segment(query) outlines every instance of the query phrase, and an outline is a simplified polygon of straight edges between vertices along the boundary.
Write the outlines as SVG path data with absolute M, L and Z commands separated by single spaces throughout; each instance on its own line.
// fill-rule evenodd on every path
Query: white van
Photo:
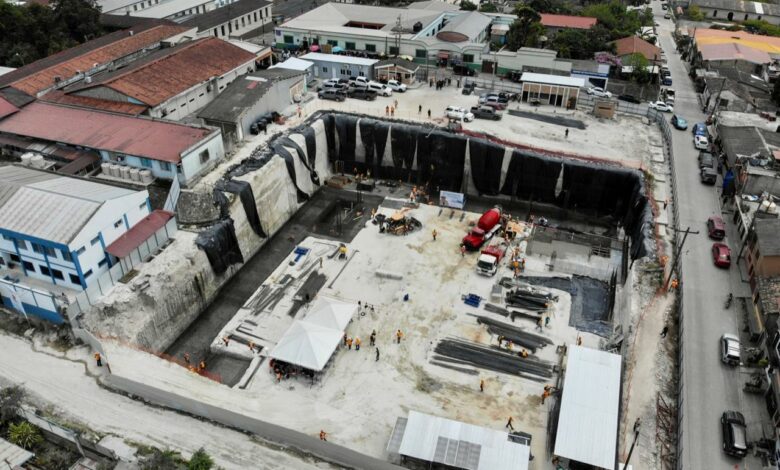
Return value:
M 367 88 L 370 90 L 375 91 L 378 95 L 388 97 L 392 95 L 393 91 L 391 88 L 380 83 L 375 82 L 371 81 L 373 82 L 369 82 Z

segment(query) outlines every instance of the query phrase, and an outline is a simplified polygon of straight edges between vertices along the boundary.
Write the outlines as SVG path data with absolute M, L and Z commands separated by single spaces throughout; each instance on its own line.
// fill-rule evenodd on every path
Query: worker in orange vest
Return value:
M 327 441 L 327 433 L 323 430 L 321 430 L 319 434 L 319 436 L 320 440 L 325 441 Z
M 350 337 L 348 337 L 347 340 L 348 349 L 350 350 L 352 349 L 353 339 Z
M 403 336 L 403 334 L 401 330 L 399 328 L 396 333 L 397 340 L 397 344 L 400 344 L 401 340 Z
M 359 337 L 356 337 L 355 340 L 355 350 L 358 351 L 360 350 L 361 341 Z
M 96 365 L 99 367 L 102 367 L 102 358 L 100 353 L 99 352 L 95 352 L 94 357 L 96 361 Z

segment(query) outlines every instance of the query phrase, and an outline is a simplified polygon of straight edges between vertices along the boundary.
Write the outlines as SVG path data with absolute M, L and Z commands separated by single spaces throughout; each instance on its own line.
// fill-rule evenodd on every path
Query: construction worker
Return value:
M 541 403 L 544 404 L 547 397 L 548 398 L 550 395 L 550 391 L 547 389 L 545 389 L 542 394 L 542 399 Z
M 550 324 L 550 317 L 548 314 L 545 318 L 545 327 L 549 328 L 550 327 L 549 322 Z
M 226 337 L 222 337 L 222 341 L 223 341 L 225 347 L 228 347 L 229 343 L 229 337 L 225 336 Z
M 198 368 L 198 372 L 200 372 L 205 371 L 206 367 L 206 364 L 204 360 L 200 361 Z
M 96 364 L 98 367 L 102 367 L 102 358 L 100 353 L 99 352 L 95 352 L 94 355 L 95 361 L 96 359 Z
M 513 423 L 513 419 L 511 415 L 508 419 L 507 423 L 504 428 L 508 428 L 512 431 L 514 431 Z
M 524 348 L 523 348 L 520 353 L 520 357 L 525 358 L 529 357 L 528 356 L 528 353 L 526 349 Z
M 437 234 L 438 234 L 436 229 L 433 229 L 432 231 L 432 235 L 433 241 L 436 241 Z
M 376 330 L 372 330 L 372 332 L 370 336 L 370 346 L 375 346 L 376 332 Z
M 355 350 L 358 351 L 360 350 L 361 341 L 359 337 L 356 337 L 354 341 L 355 341 Z
M 507 349 L 510 351 L 512 351 L 513 347 L 513 342 L 511 340 L 507 340 Z
M 480 392 L 484 392 L 484 379 L 481 379 L 480 382 Z
M 466 248 L 464 244 L 461 244 L 460 247 L 461 256 L 465 258 Z
M 505 338 L 503 335 L 499 335 L 498 339 L 498 343 L 499 347 L 501 347 Z
M 674 290 L 678 288 L 679 282 L 676 278 L 672 280 L 670 284 L 670 290 Z
M 347 345 L 349 350 L 353 349 L 352 348 L 353 340 L 350 336 L 348 339 L 347 337 Z
M 343 345 L 346 346 L 347 346 L 348 337 L 346 331 L 343 336 Z
M 542 327 L 543 321 L 542 317 L 539 317 L 537 320 L 536 325 L 536 329 L 540 331 L 544 330 L 543 329 L 543 325 Z
M 319 434 L 319 436 L 320 440 L 325 441 L 327 441 L 327 433 L 323 430 L 321 430 Z
M 581 346 L 582 342 L 582 338 L 579 336 L 578 335 L 576 342 L 577 346 Z
M 339 259 L 346 259 L 347 257 L 347 249 L 346 245 L 342 243 L 339 247 Z
M 375 351 L 376 353 L 375 362 L 378 362 L 379 360 L 380 354 L 378 346 Z
M 186 352 L 183 354 L 183 358 L 186 364 L 189 364 L 190 362 L 190 354 Z
M 255 343 L 253 341 L 249 341 L 248 346 L 250 351 L 253 352 L 254 352 L 255 347 Z
M 401 330 L 399 328 L 396 333 L 397 340 L 397 344 L 400 344 L 401 340 L 403 336 L 403 334 Z

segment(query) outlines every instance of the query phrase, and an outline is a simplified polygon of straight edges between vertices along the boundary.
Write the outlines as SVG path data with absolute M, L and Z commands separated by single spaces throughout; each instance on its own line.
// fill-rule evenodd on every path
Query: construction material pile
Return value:
M 386 216 L 383 214 L 378 214 L 375 216 L 375 220 L 378 224 L 380 233 L 387 233 L 395 235 L 404 235 L 422 229 L 422 223 L 417 219 L 406 214 L 409 209 L 405 208 L 395 212 L 391 216 Z
M 543 382 L 553 376 L 553 365 L 545 361 L 529 357 L 522 358 L 516 353 L 493 346 L 489 346 L 458 339 L 444 339 L 436 346 L 434 360 L 466 366 L 470 365 L 489 370 L 518 376 L 539 382 Z
M 493 319 L 485 316 L 477 316 L 477 322 L 487 326 L 488 332 L 527 349 L 533 352 L 540 348 L 553 344 L 552 340 L 543 336 L 531 333 L 525 330 Z
M 552 302 L 556 302 L 559 298 L 549 292 L 540 290 L 506 277 L 499 282 L 505 287 L 510 289 L 505 298 L 507 306 L 523 309 L 532 312 L 542 313 L 546 311 Z

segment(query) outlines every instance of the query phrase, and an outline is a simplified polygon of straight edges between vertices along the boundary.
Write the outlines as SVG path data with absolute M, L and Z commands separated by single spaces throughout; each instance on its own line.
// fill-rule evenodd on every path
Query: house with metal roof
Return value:
M 312 71 L 313 77 L 322 79 L 337 78 L 346 78 L 364 76 L 373 79 L 374 75 L 373 67 L 379 60 L 366 58 L 335 54 L 328 54 L 313 52 L 301 56 L 300 59 L 313 63 Z
M 777 4 L 752 1 L 712 0 L 692 0 L 690 4 L 698 6 L 700 10 L 705 16 L 707 20 L 714 21 L 734 21 L 763 20 L 775 25 L 780 25 L 780 8 Z
M 232 37 L 241 37 L 250 33 L 254 34 L 259 29 L 261 34 L 265 31 L 271 31 L 273 26 L 264 26 L 272 23 L 272 14 L 273 2 L 266 0 L 240 0 L 226 6 L 218 8 L 196 15 L 182 23 L 183 25 L 197 28 L 197 38 L 212 36 L 225 39 Z
M 59 323 L 63 320 L 56 302 L 44 294 L 48 290 L 59 293 L 86 290 L 118 261 L 104 251 L 107 247 L 150 213 L 148 192 L 124 188 L 21 166 L 1 166 L 0 171 L 0 290 L 3 304 L 23 313 L 37 315 Z
M 483 57 L 487 58 L 489 50 L 487 40 L 494 17 L 483 13 L 437 8 L 427 1 L 420 9 L 415 2 L 407 8 L 398 8 L 336 3 L 331 2 L 300 15 L 276 27 L 275 38 L 277 47 L 291 49 L 318 50 L 322 47 L 338 50 L 352 51 L 374 57 L 379 55 L 394 56 L 409 56 L 417 63 L 464 64 L 473 68 L 480 68 Z
M 255 55 L 226 41 L 212 37 L 182 43 L 174 47 L 161 49 L 118 69 L 93 76 L 88 80 L 67 88 L 65 92 L 70 95 L 148 107 L 144 114 L 152 117 L 179 120 L 205 106 L 210 102 L 230 83 L 237 77 L 255 70 Z
M 229 148 L 233 145 L 243 140 L 250 134 L 252 126 L 260 117 L 273 112 L 281 113 L 306 93 L 306 71 L 278 68 L 273 68 L 246 75 L 235 80 L 213 101 L 198 113 L 198 117 L 204 120 L 205 124 L 221 129 L 224 145 Z
M 65 152 L 71 151 L 97 153 L 103 162 L 131 167 L 140 170 L 148 170 L 152 177 L 171 180 L 175 178 L 183 185 L 190 183 L 212 168 L 225 156 L 219 129 L 180 124 L 170 121 L 130 116 L 90 109 L 38 101 L 28 105 L 0 121 L 0 145 L 14 153 L 30 151 L 33 144 L 55 147 Z

